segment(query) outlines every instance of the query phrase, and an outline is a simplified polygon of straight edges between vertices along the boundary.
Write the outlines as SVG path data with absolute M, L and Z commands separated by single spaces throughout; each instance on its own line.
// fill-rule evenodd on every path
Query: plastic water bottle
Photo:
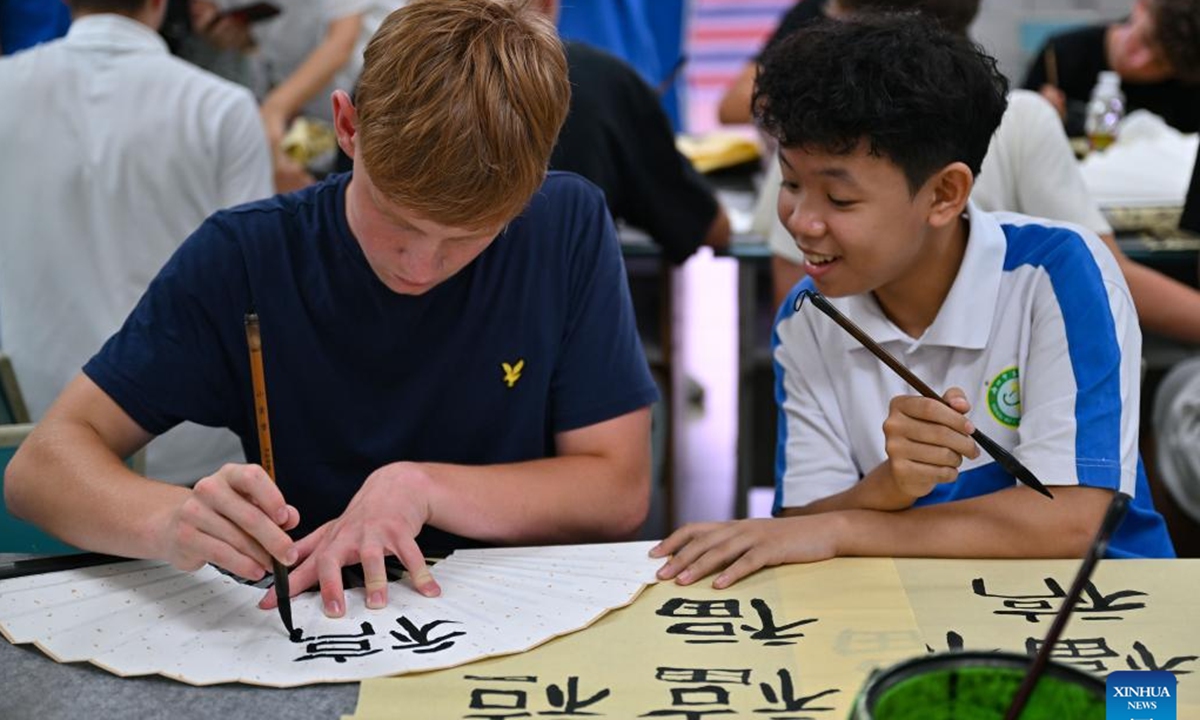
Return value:
M 1084 127 L 1091 149 L 1096 150 L 1103 150 L 1115 141 L 1119 124 L 1125 113 L 1125 99 L 1120 87 L 1120 77 L 1116 72 L 1102 70 L 1099 74 L 1088 104 Z

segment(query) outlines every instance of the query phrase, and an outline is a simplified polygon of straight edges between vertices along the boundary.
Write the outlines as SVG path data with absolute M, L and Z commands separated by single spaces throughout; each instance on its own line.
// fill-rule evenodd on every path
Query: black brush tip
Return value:
M 1020 482 L 1050 499 L 1054 499 L 1053 495 L 1037 477 L 1014 456 L 977 428 L 971 436 L 987 454 L 997 461 L 1003 469 L 1012 475 Z
M 1054 497 L 1049 489 L 1034 476 L 1028 469 L 1023 466 L 1019 466 L 1019 471 L 1016 475 L 1017 479 L 1032 489 L 1042 494 L 1050 499 L 1054 499 Z
M 290 591 L 287 568 L 277 561 L 273 561 L 274 589 L 277 601 L 278 610 L 285 627 L 290 635 L 294 634 L 290 601 Z

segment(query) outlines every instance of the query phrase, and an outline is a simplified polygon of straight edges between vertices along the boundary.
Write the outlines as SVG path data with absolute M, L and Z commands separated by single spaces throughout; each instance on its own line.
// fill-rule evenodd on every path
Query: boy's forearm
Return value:
M 1155 333 L 1193 344 L 1200 344 L 1200 291 L 1154 269 L 1131 260 L 1117 248 L 1114 252 L 1117 258 L 1137 310 L 1139 322 L 1146 329 Z M 1116 247 L 1114 242 L 1109 243 L 1110 247 Z
M 1112 494 L 1104 489 L 1079 487 L 1054 487 L 1055 498 L 1050 500 L 1025 487 L 1015 487 L 975 498 L 891 512 L 867 510 L 846 510 L 837 543 L 837 555 L 845 556 L 937 557 L 942 558 L 1070 558 L 1082 556 L 1094 536 Z
M 608 459 L 586 456 L 565 456 L 504 465 L 478 466 L 422 464 L 435 488 L 430 491 L 433 514 L 429 523 L 450 532 L 495 543 L 512 544 L 612 541 L 630 539 L 645 518 L 649 502 L 649 464 L 640 472 L 628 473 L 627 469 Z
M 892 482 L 888 462 L 883 462 L 847 490 L 814 501 L 803 506 L 785 507 L 780 514 L 784 516 L 810 515 L 835 511 L 856 510 L 868 510 L 889 511 L 900 510 L 910 507 L 918 499 L 904 493 Z
M 587 542 L 630 539 L 644 520 L 649 506 L 651 468 L 650 411 L 648 407 L 597 424 L 555 435 L 556 457 L 488 466 L 474 466 L 428 463 L 415 464 L 420 471 L 412 480 L 429 505 L 428 524 L 460 535 L 502 544 L 526 544 L 546 542 Z
M 511 464 L 487 466 L 425 465 L 439 489 L 434 494 L 432 524 L 450 532 L 500 544 L 572 543 L 629 540 L 636 532 L 648 512 L 650 489 L 648 462 L 644 473 L 636 472 L 630 475 L 610 460 L 586 456 L 564 456 Z
M 6 473 L 5 495 L 13 514 L 36 524 L 68 543 L 87 550 L 133 558 L 163 558 L 162 535 L 173 507 L 180 503 L 188 489 L 139 476 L 131 471 L 89 426 L 52 419 L 43 421 L 31 436 L 25 440 Z

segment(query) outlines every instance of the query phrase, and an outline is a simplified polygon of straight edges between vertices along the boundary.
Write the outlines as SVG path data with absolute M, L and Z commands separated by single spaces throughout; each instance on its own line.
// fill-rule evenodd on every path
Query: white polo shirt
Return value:
M 65 37 L 0 61 L 0 136 L 4 145 L 0 167 L 0 346 L 10 355 L 32 415 L 39 419 L 63 387 L 121 324 L 165 261 L 198 225 L 216 209 L 271 195 L 273 177 L 264 133 L 252 93 L 170 55 L 161 37 L 147 26 L 118 14 L 81 16 Z M 240 444 L 231 433 L 192 426 L 157 439 L 148 449 L 147 470 L 152 476 L 180 482 L 195 479 L 240 456 Z
M 920 338 L 910 338 L 886 317 L 871 294 L 829 300 L 938 393 L 956 385 L 964 390 L 972 407 L 969 416 L 974 425 L 1009 450 L 1046 485 L 1084 485 L 1118 489 L 1135 496 L 1136 518 L 1122 527 L 1146 525 L 1147 537 L 1114 539 L 1113 554 L 1170 553 L 1161 519 L 1152 511 L 1137 453 L 1141 335 L 1128 289 L 1112 255 L 1092 232 L 1009 213 L 988 214 L 969 204 L 970 232 L 962 265 L 939 314 Z M 800 290 L 814 287 L 807 278 L 793 291 L 777 319 L 773 340 L 779 422 L 776 507 L 799 506 L 845 490 L 886 459 L 882 426 L 892 397 L 918 393 L 816 307 L 792 308 Z M 976 460 L 964 460 L 957 482 L 940 486 L 917 504 L 952 501 L 994 492 L 1017 482 L 983 452 Z

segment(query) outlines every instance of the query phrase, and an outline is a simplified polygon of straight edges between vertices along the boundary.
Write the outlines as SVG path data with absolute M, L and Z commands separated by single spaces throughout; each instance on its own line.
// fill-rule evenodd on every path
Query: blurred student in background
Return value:
M 0 60 L 0 134 L 6 146 L 0 181 L 0 345 L 10 356 L 33 418 L 40 419 L 53 400 L 107 336 L 116 331 L 165 261 L 204 218 L 217 210 L 271 194 L 270 159 L 252 93 L 171 56 L 156 30 L 163 18 L 166 0 L 71 0 L 74 21 L 66 37 Z M 241 446 L 231 433 L 193 425 L 179 428 L 149 446 L 146 471 L 150 476 L 178 483 L 195 481 L 216 464 L 241 458 Z M 178 330 L 165 326 L 156 330 L 167 335 Z
M 1116 71 L 1120 77 L 1127 110 L 1145 109 L 1154 113 L 1182 132 L 1200 131 L 1200 0 L 1135 0 L 1128 17 L 1119 22 L 1089 26 L 1059 34 L 1049 39 L 1034 58 L 1023 83 L 1025 88 L 1039 92 L 1049 100 L 1063 119 L 1069 136 L 1083 136 L 1086 106 L 1100 71 Z
M 256 21 L 247 16 L 227 12 L 232 6 L 245 4 L 238 0 L 191 0 L 192 26 L 195 31 L 218 48 L 233 49 L 252 55 L 261 114 L 276 171 L 276 186 L 280 192 L 301 188 L 313 182 L 313 178 L 298 164 L 282 152 L 281 143 L 291 122 L 299 115 L 332 123 L 333 117 L 330 96 L 334 89 L 352 91 L 362 67 L 363 49 L 388 12 L 404 4 L 403 0 L 271 0 L 281 10 L 276 16 Z
M 1067 138 L 1048 103 L 1031 91 L 1015 90 L 1009 93 L 1009 101 L 1000 125 L 992 139 L 971 197 L 984 211 L 1008 210 L 1076 224 L 1096 232 L 1116 257 L 1136 305 L 1140 323 L 1148 330 L 1191 343 L 1200 343 L 1200 291 L 1128 258 L 1116 243 L 1113 231 L 1087 190 Z M 830 0 L 825 11 L 830 17 L 839 18 L 849 14 L 888 11 L 918 11 L 938 21 L 945 28 L 964 37 L 979 8 L 979 0 Z M 787 231 L 772 216 L 767 235 L 773 251 L 772 267 L 776 301 L 780 304 L 793 285 L 803 277 L 800 254 Z M 761 203 L 773 210 L 777 182 L 764 181 L 764 190 L 773 194 Z
M 676 148 L 673 129 L 661 105 L 659 94 L 624 60 L 581 42 L 568 41 L 564 43 L 572 91 L 569 113 L 551 158 L 551 168 L 576 172 L 601 187 L 613 217 L 648 233 L 670 262 L 680 265 L 702 245 L 717 248 L 728 247 L 731 233 L 729 219 L 705 180 Z M 558 10 L 558 0 L 538 0 L 535 4 L 553 18 Z

